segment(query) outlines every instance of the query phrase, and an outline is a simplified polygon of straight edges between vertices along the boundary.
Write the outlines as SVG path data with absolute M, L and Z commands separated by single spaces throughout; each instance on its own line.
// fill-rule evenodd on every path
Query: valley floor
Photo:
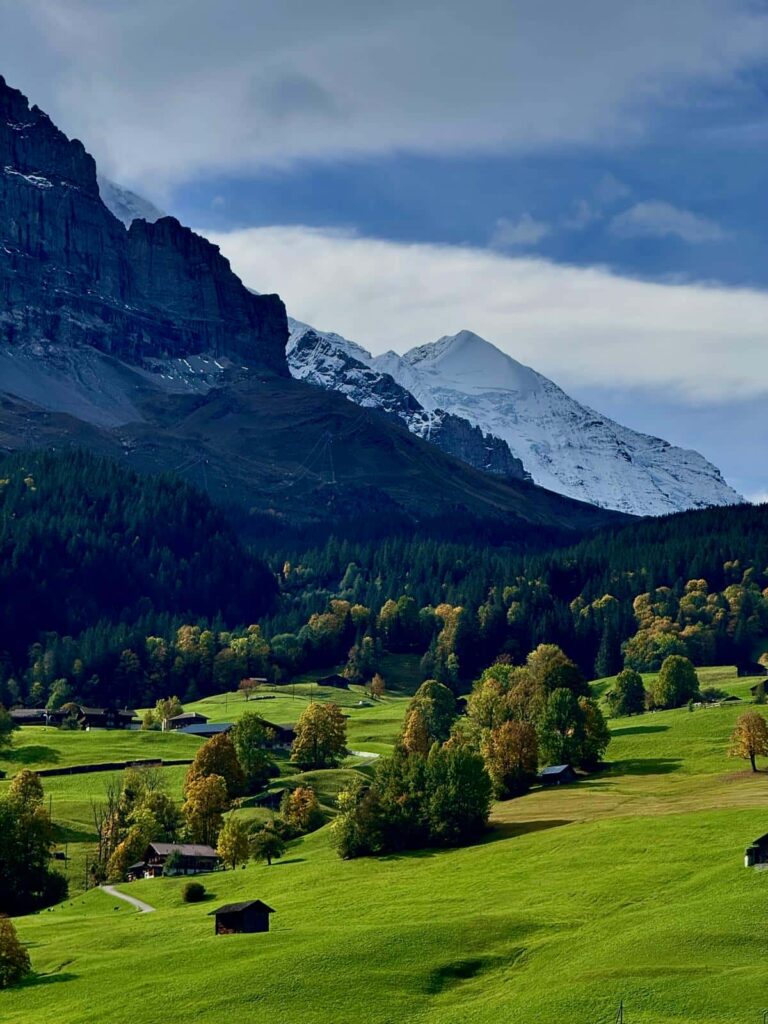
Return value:
M 760 1019 L 768 989 L 768 939 L 763 925 L 767 874 L 743 868 L 743 847 L 768 829 L 768 774 L 745 771 L 746 763 L 727 759 L 728 737 L 744 703 L 615 720 L 610 769 L 569 787 L 535 791 L 523 798 L 497 805 L 488 838 L 473 847 L 343 862 L 330 847 L 327 828 L 294 843 L 281 862 L 204 876 L 212 898 L 200 905 L 181 904 L 181 879 L 158 879 L 117 887 L 158 909 L 144 914 L 99 889 L 17 922 L 37 973 L 28 985 L 0 995 L 0 1019 L 35 1024 L 157 1024 L 214 1024 L 226 1019 L 267 1024 L 497 1024 L 609 1024 L 623 998 L 626 1021 L 650 1024 L 696 1021 L 723 1024 Z M 259 897 L 276 909 L 270 934 L 215 937 L 209 911 L 222 902 Z M 750 683 L 721 674 L 716 684 L 745 697 Z M 369 724 L 360 731 L 385 744 L 389 728 Z

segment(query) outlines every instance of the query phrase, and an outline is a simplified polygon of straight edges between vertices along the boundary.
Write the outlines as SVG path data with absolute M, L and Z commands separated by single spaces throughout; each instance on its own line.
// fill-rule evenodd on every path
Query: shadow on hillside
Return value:
M 305 862 L 307 858 L 301 857 L 294 857 L 285 859 L 277 860 L 273 862 L 272 867 L 276 867 L 291 864 Z
M 637 758 L 614 762 L 611 772 L 611 776 L 630 775 L 662 775 L 672 773 L 680 769 L 683 763 L 681 758 Z
M 572 819 L 543 819 L 538 820 L 492 823 L 490 832 L 481 841 L 488 843 L 517 837 L 531 833 L 542 831 L 571 824 Z
M 637 725 L 612 730 L 612 736 L 616 736 L 639 735 L 657 733 L 668 731 L 669 726 L 663 725 Z
M 23 980 L 19 987 L 24 988 L 31 987 L 75 980 L 79 975 L 69 972 L 60 972 L 48 974 L 38 974 L 34 972 Z
M 60 760 L 60 753 L 53 748 L 40 745 L 29 745 L 21 747 L 12 748 L 4 753 L 3 757 L 6 761 L 18 764 L 27 764 L 37 762 L 43 762 L 58 763 Z
M 57 835 L 58 843 L 91 843 L 97 841 L 98 837 L 96 833 L 92 830 L 87 830 L 77 829 L 66 825 L 55 824 Z

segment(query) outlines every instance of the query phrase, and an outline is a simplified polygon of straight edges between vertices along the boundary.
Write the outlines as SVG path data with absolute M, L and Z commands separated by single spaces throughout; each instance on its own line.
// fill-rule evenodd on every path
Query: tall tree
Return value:
M 346 754 L 346 721 L 339 707 L 333 703 L 322 704 L 317 702 L 311 702 L 301 715 L 296 725 L 296 736 L 292 746 L 291 761 L 313 768 L 335 767 Z
M 216 774 L 197 778 L 188 783 L 186 790 L 186 799 L 182 809 L 188 831 L 193 841 L 208 845 L 215 845 L 218 835 L 223 823 L 223 813 L 229 808 L 229 802 L 226 781 Z
M 762 714 L 756 711 L 750 711 L 739 716 L 731 738 L 730 756 L 738 757 L 749 760 L 753 772 L 757 771 L 756 756 L 768 756 L 768 724 Z

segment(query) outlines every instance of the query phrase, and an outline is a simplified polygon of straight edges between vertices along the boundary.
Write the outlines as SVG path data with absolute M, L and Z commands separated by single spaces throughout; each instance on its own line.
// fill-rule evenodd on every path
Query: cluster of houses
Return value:
M 81 729 L 99 728 L 116 729 L 125 729 L 138 728 L 139 724 L 137 712 L 129 709 L 107 708 L 98 708 L 69 703 L 58 709 L 38 709 L 20 708 L 11 710 L 10 715 L 14 724 L 20 726 L 60 726 L 65 720 L 74 718 Z

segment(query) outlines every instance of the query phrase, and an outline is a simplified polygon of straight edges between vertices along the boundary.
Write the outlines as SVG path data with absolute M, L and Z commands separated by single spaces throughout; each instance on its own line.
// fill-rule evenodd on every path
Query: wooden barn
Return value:
M 262 726 L 272 732 L 274 737 L 272 744 L 274 747 L 289 750 L 292 745 L 296 735 L 294 726 L 290 723 L 274 723 L 260 717 L 259 720 Z
M 77 719 L 81 728 L 85 730 L 93 728 L 120 729 L 128 729 L 133 728 L 138 718 L 135 711 L 127 709 L 105 708 L 93 708 L 80 705 L 78 711 Z
M 539 775 L 539 781 L 544 785 L 560 785 L 572 783 L 578 780 L 575 772 L 571 765 L 567 764 L 560 765 L 550 766 L 542 770 Z
M 768 864 L 768 833 L 753 841 L 745 850 L 745 867 L 752 867 L 760 865 Z
M 144 877 L 148 878 L 161 876 L 167 860 L 173 854 L 179 854 L 175 873 L 182 875 L 196 874 L 215 870 L 221 861 L 215 849 L 210 846 L 202 844 L 186 844 L 154 842 L 149 844 L 144 856 L 144 861 L 132 866 L 135 877 Z
M 259 899 L 227 904 L 211 912 L 209 916 L 215 916 L 215 934 L 220 935 L 265 932 L 269 931 L 269 915 L 275 912 L 272 908 Z

